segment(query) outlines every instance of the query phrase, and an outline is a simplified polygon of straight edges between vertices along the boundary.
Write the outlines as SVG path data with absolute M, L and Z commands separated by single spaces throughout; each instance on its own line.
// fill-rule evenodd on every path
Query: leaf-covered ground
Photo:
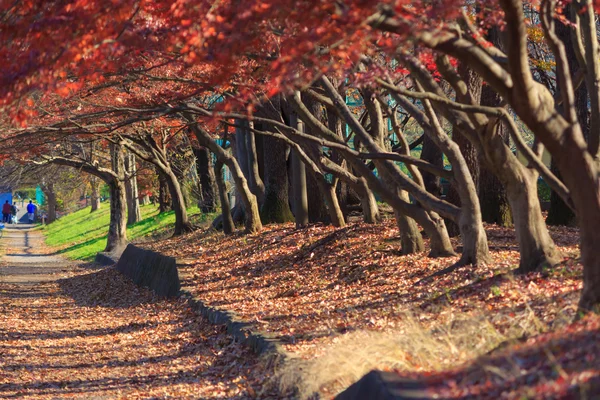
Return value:
M 99 271 L 80 269 L 74 270 L 72 277 L 55 282 L 42 283 L 35 285 L 14 285 L 0 282 L 0 398 L 39 399 L 74 398 L 121 399 L 154 398 L 221 398 L 225 399 L 250 398 L 261 392 L 269 373 L 249 350 L 237 343 L 219 326 L 214 326 L 191 311 L 185 302 L 160 300 L 147 291 L 136 287 L 112 268 Z
M 477 268 L 467 267 L 437 278 L 427 279 L 429 275 L 452 264 L 457 258 L 429 259 L 425 253 L 408 256 L 399 255 L 398 232 L 393 223 L 389 221 L 381 225 L 354 224 L 342 229 L 318 225 L 297 231 L 292 224 L 267 226 L 263 232 L 251 236 L 235 235 L 230 237 L 202 231 L 145 246 L 179 258 L 185 286 L 209 304 L 234 311 L 262 330 L 275 333 L 285 344 L 287 350 L 307 360 L 319 356 L 345 336 L 357 331 L 401 332 L 408 323 L 415 320 L 425 329 L 433 330 L 456 325 L 456 320 L 471 319 L 492 328 L 499 339 L 525 338 L 561 329 L 577 329 L 568 325 L 575 315 L 577 301 L 581 287 L 581 267 L 578 263 L 578 232 L 569 228 L 553 228 L 550 232 L 564 256 L 562 264 L 552 269 L 526 275 L 512 274 L 518 266 L 518 251 L 513 230 L 491 226 L 487 227 L 493 262 Z M 481 339 L 481 345 L 475 344 L 470 351 L 457 351 L 440 358 L 438 365 L 421 365 L 416 361 L 410 363 L 409 371 L 429 374 L 436 370 L 454 370 L 456 365 L 464 365 L 497 346 L 498 342 Z M 600 361 L 595 358 L 589 362 L 600 367 Z

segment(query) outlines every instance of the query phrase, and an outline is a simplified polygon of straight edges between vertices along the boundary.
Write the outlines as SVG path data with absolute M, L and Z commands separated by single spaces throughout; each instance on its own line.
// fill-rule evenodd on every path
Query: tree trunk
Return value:
M 126 182 L 127 212 L 127 224 L 130 225 L 137 223 L 141 220 L 141 214 L 139 204 L 137 180 L 137 171 L 135 155 L 128 151 L 125 160 L 125 169 L 130 177 Z
M 330 216 L 331 224 L 335 227 L 344 227 L 346 224 L 341 209 L 339 205 L 337 196 L 336 191 L 334 186 L 325 182 L 319 182 L 320 191 L 325 197 L 325 201 L 329 216 Z
M 159 213 L 163 213 L 172 210 L 172 202 L 170 197 L 168 184 L 168 180 L 164 173 L 157 168 L 156 171 L 158 176 L 159 186 L 158 200 L 159 206 Z
M 550 207 L 546 221 L 547 225 L 561 226 L 576 226 L 577 222 L 575 214 L 565 203 L 559 195 L 552 190 L 550 200 Z M 587 141 L 589 135 L 589 127 L 590 121 L 588 107 L 588 92 L 585 84 L 581 84 L 575 92 L 575 104 L 577 117 L 583 134 Z M 568 65 L 572 74 L 579 69 L 571 28 L 561 22 L 556 23 L 556 32 L 559 38 L 564 42 Z M 553 158 L 551 162 L 551 171 L 560 179 L 561 175 Z M 572 11 L 572 7 L 566 7 L 566 10 Z
M 360 178 L 358 183 L 362 186 L 362 190 L 359 193 L 363 216 L 363 222 L 370 224 L 374 224 L 380 222 L 381 218 L 380 219 L 379 208 L 376 199 L 373 193 L 368 186 L 364 178 Z
M 512 226 L 512 216 L 510 206 L 505 188 L 500 181 L 489 169 L 482 166 L 480 170 L 479 189 L 479 197 L 483 221 L 489 223 L 496 224 L 503 227 L 507 227 Z
M 93 212 L 98 210 L 100 205 L 99 186 L 99 182 L 97 177 L 93 176 L 90 177 L 91 197 L 91 211 L 89 212 Z
M 395 209 L 394 211 L 398 227 L 400 231 L 401 245 L 401 253 L 405 255 L 421 252 L 425 250 L 423 239 L 418 226 L 414 219 L 408 217 L 404 214 Z M 399 197 L 403 200 L 409 202 L 409 194 L 405 191 L 399 191 Z
M 562 198 L 552 190 L 550 198 L 550 207 L 546 221 L 547 224 L 553 226 L 570 226 L 572 227 L 577 225 L 576 215 L 562 199 Z M 556 164 L 553 159 L 551 162 L 551 170 L 560 180 L 561 175 L 556 166 Z
M 307 226 L 309 222 L 308 210 L 307 183 L 306 168 L 299 155 L 295 149 L 292 149 L 291 158 L 292 187 L 293 203 L 293 210 L 297 228 L 301 228 Z M 304 126 L 295 113 L 291 113 L 290 118 L 290 126 L 302 132 L 304 131 Z
M 205 146 L 201 148 L 196 148 L 193 150 L 196 157 L 196 163 L 199 180 L 201 196 L 198 206 L 203 213 L 211 213 L 216 211 L 217 204 L 216 189 L 215 191 L 216 184 L 214 171 L 212 165 L 212 156 L 210 152 Z
M 215 176 L 221 203 L 222 214 L 221 221 L 222 219 L 223 229 L 224 233 L 228 235 L 234 233 L 235 227 L 231 212 L 231 207 L 227 191 L 225 182 L 223 176 L 223 162 L 219 160 L 215 163 L 214 172 Z
M 286 156 L 287 152 L 287 145 L 282 141 L 269 137 L 263 137 L 263 143 L 266 150 L 264 159 L 265 171 L 265 197 L 260 212 L 262 222 L 266 224 L 271 223 L 283 223 L 293 221 L 294 218 L 289 206 L 288 197 L 288 182 Z
M 256 196 L 259 203 L 263 203 L 265 192 L 265 187 L 260 174 L 257 146 L 255 134 L 250 129 L 254 127 L 252 122 L 245 121 L 241 123 L 248 128 L 245 137 L 246 142 L 245 146 L 247 154 L 248 178 L 247 176 L 249 186 L 252 193 Z
M 442 168 L 443 166 L 443 153 L 432 140 L 426 135 L 424 135 L 423 139 L 421 155 L 420 156 L 421 159 L 428 162 L 434 166 Z M 442 189 L 441 178 L 436 175 L 420 169 L 422 175 L 425 187 L 428 192 L 438 197 L 442 197 Z
M 235 158 L 229 154 L 220 146 L 212 138 L 209 133 L 204 130 L 197 124 L 190 125 L 200 144 L 207 147 L 216 155 L 217 159 L 224 163 L 229 169 L 235 182 L 236 188 L 241 196 L 246 210 L 245 223 L 245 229 L 246 233 L 254 233 L 260 231 L 262 228 L 256 196 L 250 191 L 247 181 Z M 183 118 L 189 122 L 195 122 L 194 116 L 183 113 Z
M 172 204 L 175 215 L 175 226 L 174 235 L 180 235 L 195 230 L 189 221 L 185 201 L 179 181 L 175 174 L 172 170 L 165 174 L 169 190 L 172 200 Z
M 109 229 L 107 237 L 107 244 L 104 250 L 105 252 L 120 251 L 127 245 L 126 222 L 126 193 L 124 179 L 125 173 L 123 152 L 120 146 L 111 143 L 110 149 L 112 169 L 116 176 L 110 179 L 106 182 L 109 186 L 110 198 L 110 216 Z
M 56 210 L 57 204 L 56 197 L 56 193 L 54 189 L 54 183 L 50 182 L 43 186 L 43 190 L 46 196 L 48 212 L 48 218 L 47 223 L 53 223 L 56 219 Z
M 108 183 L 110 194 L 110 218 L 109 229 L 107 239 L 107 244 L 104 250 L 105 252 L 120 251 L 127 245 L 126 225 L 126 197 L 125 184 L 121 181 L 117 179 L 114 179 L 106 183 Z
M 307 174 L 307 191 L 309 215 L 309 222 L 314 223 L 320 222 L 327 224 L 332 222 L 330 216 L 325 199 L 327 194 L 322 191 L 322 187 L 318 182 L 318 178 L 311 174 Z M 313 115 L 322 122 L 324 123 L 323 111 L 319 103 L 311 99 L 307 98 L 307 106 Z M 338 120 L 341 130 L 341 122 L 337 116 L 333 116 L 331 112 L 326 115 L 328 119 L 327 123 L 337 134 L 341 134 L 338 130 Z M 320 150 L 318 145 L 310 143 L 306 145 L 307 149 L 311 152 L 318 154 Z M 311 130 L 309 126 L 304 126 L 306 133 L 316 137 L 316 133 Z

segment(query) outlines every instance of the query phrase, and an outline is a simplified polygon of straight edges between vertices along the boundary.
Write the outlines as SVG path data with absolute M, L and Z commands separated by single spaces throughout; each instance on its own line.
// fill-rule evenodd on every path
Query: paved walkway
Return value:
M 33 285 L 40 282 L 51 281 L 62 278 L 69 269 L 70 262 L 55 254 L 44 254 L 44 240 L 41 233 L 33 229 L 35 225 L 23 224 L 6 225 L 0 244 L 2 255 L 0 259 L 0 282 Z
M 98 269 L 68 261 L 56 254 L 47 254 L 41 233 L 28 225 L 7 226 L 0 243 L 0 365 L 0 399 L 28 399 L 43 400 L 73 398 L 91 400 L 142 398 L 211 399 L 248 399 L 262 388 L 269 372 L 265 370 L 257 357 L 217 326 L 211 325 L 191 311 L 185 302 L 161 300 L 148 291 L 138 288 L 112 268 Z

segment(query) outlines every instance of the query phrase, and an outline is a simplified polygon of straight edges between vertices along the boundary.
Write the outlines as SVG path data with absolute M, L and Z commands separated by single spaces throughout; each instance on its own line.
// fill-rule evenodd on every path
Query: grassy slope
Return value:
M 97 252 L 101 251 L 105 248 L 109 221 L 109 203 L 103 203 L 100 209 L 94 213 L 90 213 L 90 207 L 86 208 L 63 217 L 51 224 L 43 227 L 43 231 L 47 237 L 47 245 L 60 248 L 59 252 L 63 253 L 67 258 L 88 260 L 93 258 Z M 128 226 L 127 233 L 129 241 L 145 236 L 165 232 L 173 228 L 175 220 L 174 212 L 170 212 L 159 214 L 157 206 L 147 205 L 141 207 L 142 220 L 132 226 Z M 193 216 L 192 220 L 196 223 L 208 220 L 210 216 L 203 214 Z M 196 206 L 187 210 L 190 215 L 198 214 L 199 210 Z

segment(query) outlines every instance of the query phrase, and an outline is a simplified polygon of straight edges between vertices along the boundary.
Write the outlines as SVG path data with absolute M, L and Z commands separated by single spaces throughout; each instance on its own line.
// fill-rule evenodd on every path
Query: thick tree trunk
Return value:
M 46 196 L 48 212 L 48 216 L 47 223 L 53 223 L 56 219 L 56 210 L 57 204 L 56 197 L 56 193 L 54 189 L 54 183 L 50 182 L 43 186 L 43 191 Z
M 394 210 L 395 215 L 398 227 L 400 231 L 401 245 L 401 253 L 405 255 L 421 252 L 425 250 L 423 239 L 418 226 L 414 219 L 408 217 L 404 214 L 399 212 L 398 210 Z M 403 201 L 410 202 L 407 191 L 400 191 L 399 196 Z
M 107 239 L 107 244 L 104 250 L 106 252 L 119 251 L 123 249 L 127 244 L 126 225 L 127 221 L 126 216 L 126 199 L 125 184 L 121 181 L 117 179 L 114 179 L 106 183 L 108 183 L 110 194 L 110 218 L 109 229 Z
M 135 156 L 132 152 L 128 152 L 125 158 L 125 169 L 130 177 L 126 182 L 127 212 L 127 224 L 130 225 L 137 223 L 141 220 L 141 214 L 139 205 L 139 201 L 137 179 L 137 170 Z
M 572 227 L 577 225 L 577 220 L 575 214 L 556 192 L 552 191 L 550 198 L 550 207 L 546 221 L 547 224 L 553 226 L 570 226 Z M 560 179 L 561 175 L 556 166 L 556 164 L 553 159 L 551 162 L 551 171 Z
M 91 197 L 91 212 L 97 211 L 99 209 L 100 205 L 99 185 L 99 181 L 97 177 L 93 176 L 90 177 Z
M 264 137 L 263 142 L 266 150 L 264 159 L 265 171 L 265 197 L 260 212 L 262 222 L 266 224 L 271 223 L 281 223 L 293 221 L 294 218 L 289 206 L 288 195 L 288 182 L 286 157 L 287 151 L 287 145 L 282 141 L 269 137 Z
M 220 199 L 222 212 L 221 216 L 221 220 L 223 227 L 224 233 L 228 235 L 234 233 L 235 227 L 231 212 L 231 207 L 225 183 L 223 176 L 223 162 L 219 160 L 215 164 L 214 171 Z
M 432 140 L 426 135 L 424 135 L 423 140 L 422 149 L 420 157 L 422 160 L 426 161 L 435 166 L 441 168 L 443 167 L 443 153 Z M 421 170 L 421 172 L 426 190 L 430 193 L 438 197 L 442 197 L 442 189 L 441 178 L 434 174 Z
M 115 176 L 105 182 L 109 185 L 110 198 L 110 216 L 109 229 L 107 237 L 107 243 L 104 252 L 120 251 L 127 245 L 126 222 L 126 193 L 124 180 L 125 174 L 124 160 L 122 148 L 114 144 L 110 144 L 110 149 L 112 169 Z
M 556 192 L 552 191 L 550 199 L 550 207 L 546 221 L 547 225 L 561 226 L 576 226 L 577 222 L 575 214 Z M 589 136 L 589 125 L 590 121 L 588 107 L 588 92 L 585 84 L 581 84 L 575 92 L 575 103 L 577 118 L 586 141 Z M 565 43 L 565 49 L 567 57 L 567 61 L 571 74 L 579 69 L 571 28 L 559 21 L 556 25 L 557 36 Z M 561 174 L 556 165 L 554 159 L 551 160 L 551 170 L 557 177 L 561 178 Z M 572 7 L 565 7 L 566 10 L 572 11 Z
M 559 255 L 549 234 L 542 215 L 539 199 L 537 195 L 537 175 L 534 171 L 523 168 L 518 180 L 510 182 L 507 186 L 507 192 L 514 218 L 515 227 L 520 253 L 520 259 L 519 272 L 526 273 L 537 270 L 545 266 L 550 267 L 559 262 Z
M 159 213 L 163 213 L 172 210 L 172 202 L 170 197 L 168 184 L 168 180 L 164 173 L 157 168 L 156 171 L 158 176 L 159 186 L 158 200 L 159 206 Z
M 480 170 L 479 189 L 479 197 L 483 221 L 505 227 L 512 226 L 512 216 L 510 206 L 505 188 L 500 181 L 489 169 L 482 166 Z
M 212 165 L 212 157 L 210 151 L 205 147 L 194 149 L 194 154 L 196 158 L 196 164 L 199 181 L 201 196 L 198 206 L 203 213 L 211 213 L 216 211 L 217 203 L 215 174 Z

